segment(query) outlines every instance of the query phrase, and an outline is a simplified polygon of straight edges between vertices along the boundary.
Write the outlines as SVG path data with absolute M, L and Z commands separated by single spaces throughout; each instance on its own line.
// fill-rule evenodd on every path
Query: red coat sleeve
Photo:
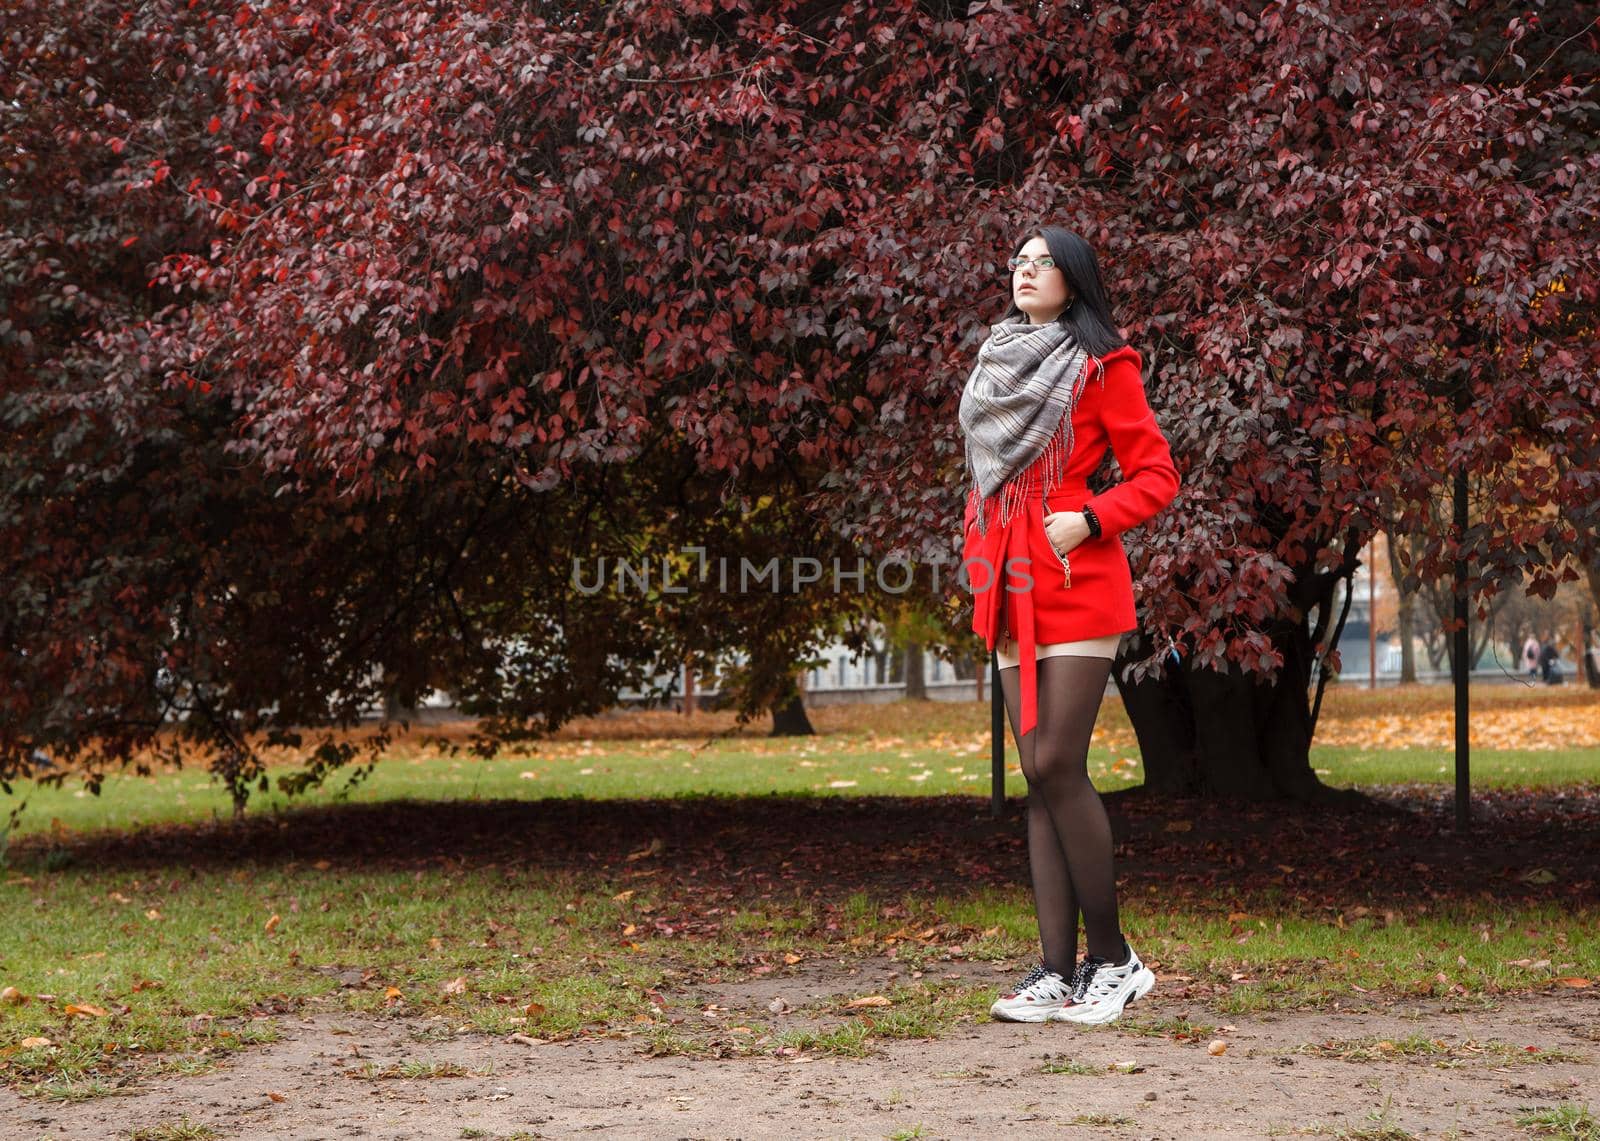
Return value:
M 1087 500 L 1101 524 L 1102 536 L 1113 536 L 1150 518 L 1173 500 L 1179 487 L 1179 476 L 1167 442 L 1148 404 L 1138 366 L 1130 359 L 1114 360 L 1107 368 L 1101 420 L 1123 477 L 1121 482 Z

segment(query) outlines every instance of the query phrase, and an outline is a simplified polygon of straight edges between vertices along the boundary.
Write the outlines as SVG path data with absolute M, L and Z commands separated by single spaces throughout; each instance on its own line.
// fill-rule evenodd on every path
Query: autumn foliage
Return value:
M 1192 723 L 1170 733 L 1207 790 L 1206 755 L 1242 755 L 1238 787 L 1304 790 L 1305 682 L 1336 626 L 1329 600 L 1376 527 L 1423 528 L 1423 505 L 1457 464 L 1472 472 L 1477 523 L 1461 538 L 1434 528 L 1412 574 L 1437 578 L 1464 551 L 1477 593 L 1532 580 L 1548 591 L 1565 555 L 1594 562 L 1600 474 L 1596 337 L 1595 31 L 1565 6 L 1512 18 L 1493 3 L 1059 6 L 978 2 L 502 4 L 70 4 L 37 0 L 7 5 L 0 139 L 5 219 L 0 294 L 0 774 L 25 772 L 32 748 L 121 757 L 174 716 L 241 784 L 257 771 L 245 732 L 346 721 L 371 700 L 445 684 L 497 734 L 560 724 L 651 669 L 743 648 L 757 664 L 740 680 L 750 709 L 776 699 L 820 628 L 854 623 L 871 605 L 819 592 L 782 598 L 576 596 L 567 586 L 570 559 L 649 540 L 831 556 L 953 555 L 962 479 L 955 405 L 973 347 L 1003 306 L 1002 261 L 1026 225 L 1063 221 L 1093 242 L 1185 479 L 1173 509 L 1129 540 L 1147 634 L 1128 679 L 1219 702 L 1260 675 L 1278 683 L 1245 749 Z M 971 650 L 963 596 L 950 577 L 920 601 L 947 621 L 952 647 Z

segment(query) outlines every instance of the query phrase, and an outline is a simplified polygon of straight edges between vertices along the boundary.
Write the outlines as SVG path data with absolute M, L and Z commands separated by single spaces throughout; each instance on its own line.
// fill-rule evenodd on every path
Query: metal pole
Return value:
M 1373 537 L 1369 542 L 1368 549 L 1369 607 L 1368 612 L 1369 650 L 1369 689 L 1377 689 L 1376 660 L 1376 613 L 1375 594 L 1377 533 Z
M 1457 543 L 1457 556 L 1454 563 L 1454 613 L 1456 628 L 1453 635 L 1454 647 L 1455 749 L 1456 753 L 1455 786 L 1455 827 L 1464 833 L 1470 826 L 1469 701 L 1469 641 L 1467 623 L 1467 566 L 1464 554 L 1467 525 L 1467 477 L 1464 457 L 1458 464 L 1454 479 L 1454 526 Z
M 997 654 L 991 651 L 990 666 L 992 757 L 992 780 L 991 815 L 996 818 L 1003 817 L 1005 810 L 1005 721 Z

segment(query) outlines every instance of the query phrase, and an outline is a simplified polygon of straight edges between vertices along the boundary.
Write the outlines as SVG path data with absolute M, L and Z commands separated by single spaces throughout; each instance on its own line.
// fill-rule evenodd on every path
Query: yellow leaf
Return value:
M 1208 1046 L 1208 1054 L 1215 1056 L 1219 1056 L 1225 1053 L 1228 1047 L 1227 1041 L 1217 1039 L 1210 1042 Z
M 390 1000 L 399 999 L 403 997 L 401 990 L 391 985 L 385 988 L 385 999 Z
M 265 931 L 270 934 L 274 932 L 280 923 L 280 917 L 276 912 L 265 922 Z
M 442 993 L 449 994 L 457 994 L 464 993 L 467 988 L 467 981 L 464 976 L 459 976 L 454 979 L 444 983 L 441 987 Z
M 872 1007 L 892 1005 L 891 1000 L 881 995 L 870 995 L 854 999 L 847 1003 L 847 1007 Z
M 803 961 L 803 956 L 790 952 L 784 954 L 784 962 L 788 965 L 793 965 Z
M 1581 977 L 1566 977 L 1556 979 L 1555 982 L 1559 985 L 1571 988 L 1586 988 L 1591 986 L 1592 982 L 1590 979 Z
M 23 1048 L 32 1048 L 49 1047 L 55 1044 L 48 1037 L 29 1037 L 22 1039 L 19 1045 Z
M 77 1004 L 69 1003 L 64 1008 L 64 1013 L 71 1015 L 78 1015 L 88 1017 L 104 1017 L 107 1013 L 104 1009 L 88 1004 Z
M 613 896 L 613 900 L 621 902 L 627 900 L 632 897 L 636 889 L 627 889 Z
M 157 909 L 152 908 L 147 910 L 145 913 L 146 918 L 152 921 L 162 919 L 162 913 Z

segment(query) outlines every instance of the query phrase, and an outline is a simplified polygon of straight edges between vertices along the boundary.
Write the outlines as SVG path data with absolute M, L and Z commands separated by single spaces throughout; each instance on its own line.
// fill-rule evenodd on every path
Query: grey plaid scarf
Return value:
M 978 514 L 979 533 L 986 533 L 988 503 L 1003 491 L 1001 522 L 1009 521 L 1020 501 L 1013 479 L 1048 449 L 1065 417 L 1067 436 L 1064 449 L 1049 448 L 1047 483 L 1058 480 L 1071 451 L 1071 415 L 1087 375 L 1087 354 L 1068 328 L 1055 321 L 1036 326 L 1024 320 L 996 323 L 977 353 L 977 360 L 966 381 L 959 407 L 959 420 L 965 435 L 966 468 L 980 498 Z

